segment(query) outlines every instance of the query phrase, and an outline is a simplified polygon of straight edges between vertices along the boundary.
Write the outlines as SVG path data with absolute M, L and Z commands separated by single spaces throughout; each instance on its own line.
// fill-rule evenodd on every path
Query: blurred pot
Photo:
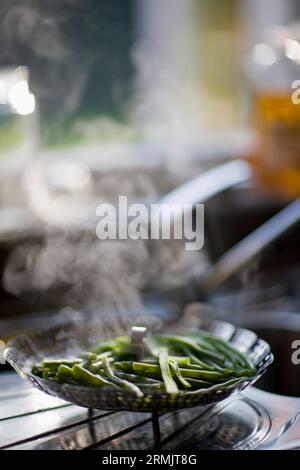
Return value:
M 293 342 L 300 339 L 300 317 L 297 313 L 266 311 L 258 311 L 254 313 L 244 312 L 237 315 L 233 315 L 227 320 L 234 321 L 235 324 L 252 330 L 270 344 L 275 359 L 265 375 L 259 381 L 257 385 L 260 389 L 279 394 L 300 397 L 300 365 L 293 364 L 292 359 L 292 354 L 296 351 L 292 347 Z

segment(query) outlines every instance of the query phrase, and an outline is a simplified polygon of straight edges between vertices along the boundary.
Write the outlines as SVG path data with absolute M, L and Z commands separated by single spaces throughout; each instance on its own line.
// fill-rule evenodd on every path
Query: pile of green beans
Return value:
M 224 341 L 201 330 L 192 330 L 179 335 L 175 334 L 149 335 L 144 339 L 143 353 L 137 351 L 132 345 L 130 336 L 120 336 L 108 341 L 104 341 L 87 351 L 72 358 L 46 358 L 40 363 L 32 366 L 32 373 L 42 378 L 64 383 L 98 387 L 109 387 L 120 390 L 125 390 L 138 396 L 158 390 L 171 394 L 176 394 L 213 387 L 222 388 L 244 380 L 252 376 L 255 370 L 246 356 Z

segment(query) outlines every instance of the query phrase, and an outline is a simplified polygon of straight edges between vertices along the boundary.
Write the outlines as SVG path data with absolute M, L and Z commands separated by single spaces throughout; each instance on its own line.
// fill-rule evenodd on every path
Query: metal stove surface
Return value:
M 175 413 L 165 413 L 160 416 L 160 432 L 161 436 L 159 444 L 155 439 L 150 413 L 110 412 L 98 410 L 87 410 L 51 397 L 33 389 L 14 373 L 9 372 L 0 374 L 0 449 L 59 449 L 63 450 L 102 449 L 116 450 L 135 449 L 150 449 L 156 446 L 164 450 L 241 449 L 277 449 L 300 448 L 300 399 L 271 394 L 255 388 L 234 396 L 214 406 L 181 410 Z

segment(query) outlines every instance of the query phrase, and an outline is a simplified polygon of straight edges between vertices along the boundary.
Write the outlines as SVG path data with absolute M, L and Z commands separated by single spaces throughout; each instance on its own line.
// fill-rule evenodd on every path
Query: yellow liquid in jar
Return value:
M 253 158 L 253 162 L 255 169 L 255 174 L 266 189 L 273 189 L 287 196 L 293 197 L 300 196 L 300 106 L 293 103 L 289 94 L 266 94 L 262 95 L 257 95 L 255 101 L 255 120 L 254 124 L 258 134 L 259 139 L 257 153 Z

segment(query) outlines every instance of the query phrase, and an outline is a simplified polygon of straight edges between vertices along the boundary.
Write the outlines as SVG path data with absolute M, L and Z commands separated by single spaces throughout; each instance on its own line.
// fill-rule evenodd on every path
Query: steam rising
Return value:
M 182 284 L 186 275 L 186 267 L 190 268 L 201 259 L 199 253 L 184 251 L 182 240 L 97 240 L 94 228 L 74 231 L 70 229 L 55 231 L 51 225 L 40 243 L 25 243 L 14 250 L 8 261 L 3 278 L 4 289 L 16 295 L 30 295 L 59 298 L 62 304 L 72 306 L 76 308 L 82 305 L 97 306 L 117 313 L 130 310 L 137 311 L 144 309 L 140 293 L 145 287 L 168 285 L 170 281 Z M 170 183 L 170 175 L 165 175 L 161 168 L 159 180 L 156 173 L 150 175 L 140 170 L 126 175 L 120 171 L 107 179 L 106 183 L 99 186 L 99 202 L 111 200 L 118 192 L 118 188 L 126 189 L 133 201 L 134 192 L 139 200 L 148 200 L 150 193 L 152 201 L 156 191 L 156 200 L 161 192 L 165 192 Z
M 58 291 L 62 292 L 62 302 L 70 305 L 77 306 L 83 303 L 89 305 L 100 305 L 118 311 L 130 307 L 140 307 L 138 291 L 143 282 L 143 267 L 147 265 L 148 255 L 144 245 L 138 242 L 129 242 L 108 241 L 100 242 L 91 235 L 87 234 L 71 234 L 48 235 L 42 245 L 25 245 L 17 248 L 12 255 L 4 275 L 3 283 L 7 290 L 17 295 L 27 293 L 50 294 Z
M 12 254 L 6 267 L 3 278 L 3 285 L 6 290 L 16 295 L 36 294 L 44 297 L 60 296 L 61 304 L 76 307 L 83 305 L 90 306 L 100 306 L 105 309 L 120 313 L 130 310 L 136 311 L 143 309 L 142 301 L 140 295 L 140 290 L 154 282 L 159 285 L 159 278 L 162 283 L 167 276 L 182 270 L 184 262 L 184 255 L 189 254 L 183 251 L 181 244 L 176 241 L 115 240 L 99 241 L 94 234 L 83 233 L 53 234 L 46 236 L 42 244 L 29 244 L 17 247 Z

